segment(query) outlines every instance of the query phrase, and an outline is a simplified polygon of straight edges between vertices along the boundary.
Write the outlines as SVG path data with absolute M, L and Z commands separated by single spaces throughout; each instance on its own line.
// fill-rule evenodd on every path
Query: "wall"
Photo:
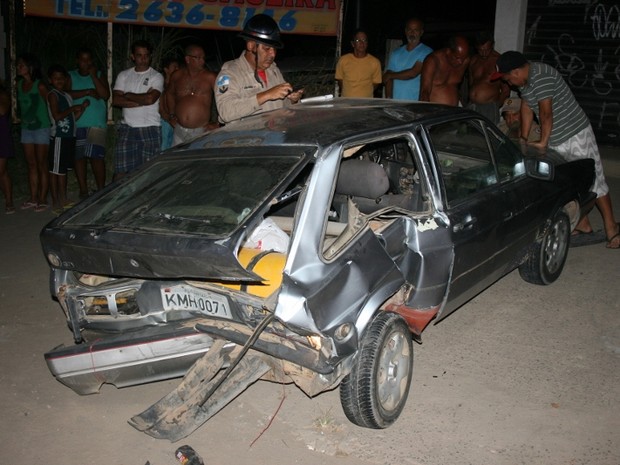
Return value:
M 620 145 L 620 0 L 530 0 L 527 9 L 524 49 L 526 56 L 533 61 L 542 61 L 554 67 L 561 73 L 589 118 L 599 142 Z
M 527 0 L 497 0 L 495 16 L 495 48 L 500 52 L 511 50 L 523 51 L 523 46 L 526 14 Z

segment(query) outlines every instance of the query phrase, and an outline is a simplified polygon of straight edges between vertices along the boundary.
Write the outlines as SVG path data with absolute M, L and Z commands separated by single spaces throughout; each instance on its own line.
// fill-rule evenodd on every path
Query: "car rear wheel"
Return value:
M 362 427 L 381 429 L 390 426 L 399 416 L 406 402 L 411 382 L 413 369 L 413 350 L 411 333 L 403 318 L 392 312 L 380 312 L 374 319 L 363 337 L 357 359 L 351 371 L 343 380 L 340 386 L 340 397 L 344 412 L 351 422 Z
M 525 262 L 519 266 L 519 272 L 521 277 L 526 281 L 534 284 L 545 285 L 553 283 L 560 275 L 566 260 L 568 250 L 570 234 L 570 223 L 566 214 L 560 211 L 554 218 L 545 233 L 541 241 L 537 242 Z

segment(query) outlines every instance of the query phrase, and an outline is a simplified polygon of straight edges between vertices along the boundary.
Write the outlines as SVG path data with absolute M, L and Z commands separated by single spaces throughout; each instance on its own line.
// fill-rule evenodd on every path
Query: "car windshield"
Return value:
M 197 159 L 171 158 L 157 162 L 138 174 L 126 183 L 113 190 L 64 223 L 69 226 L 84 226 L 108 229 L 117 228 L 166 232 L 213 235 L 225 235 L 230 233 L 249 216 L 288 175 L 300 160 L 300 156 L 271 156 L 237 157 L 232 156 L 224 158 L 207 158 Z

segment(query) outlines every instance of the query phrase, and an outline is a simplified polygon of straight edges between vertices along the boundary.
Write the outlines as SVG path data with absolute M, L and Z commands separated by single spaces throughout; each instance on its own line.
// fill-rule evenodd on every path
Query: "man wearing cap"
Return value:
M 269 16 L 260 14 L 252 17 L 245 25 L 239 36 L 246 41 L 245 49 L 239 58 L 225 63 L 217 77 L 216 82 L 215 100 L 219 115 L 219 120 L 224 124 L 250 115 L 281 108 L 292 103 L 298 103 L 304 91 L 299 89 L 294 92 L 291 84 L 285 81 L 275 62 L 276 50 L 283 47 L 280 37 L 280 32 L 276 22 Z
M 499 129 L 505 134 L 512 139 L 519 139 L 521 134 L 521 120 L 520 109 L 522 101 L 520 98 L 509 97 L 504 102 L 499 111 L 502 118 L 498 125 Z M 528 142 L 536 142 L 540 140 L 541 131 L 539 125 L 535 122 L 533 122 L 528 136 Z
M 596 204 L 603 218 L 608 248 L 620 249 L 620 227 L 615 220 L 608 188 L 605 179 L 596 140 L 590 123 L 585 113 L 576 100 L 570 89 L 556 69 L 544 63 L 530 62 L 519 51 L 509 51 L 502 54 L 497 61 L 497 71 L 491 75 L 491 79 L 502 79 L 510 85 L 517 88 L 525 104 L 521 104 L 521 139 L 527 141 L 534 115 L 537 114 L 541 127 L 541 139 L 529 144 L 543 150 L 549 147 L 571 159 L 587 157 L 594 159 L 596 175 L 592 189 L 597 195 Z M 587 216 L 574 229 L 582 235 L 592 234 L 592 227 Z

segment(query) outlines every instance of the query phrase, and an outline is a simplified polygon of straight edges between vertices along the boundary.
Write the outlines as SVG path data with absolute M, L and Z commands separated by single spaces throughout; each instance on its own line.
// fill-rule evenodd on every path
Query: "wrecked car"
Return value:
M 555 153 L 530 153 L 507 138 L 478 113 L 441 105 L 381 100 L 334 99 L 270 112 L 240 120 L 166 152 L 135 173 L 110 186 L 48 224 L 41 233 L 42 248 L 51 268 L 51 289 L 65 313 L 76 344 L 57 347 L 44 355 L 53 376 L 80 394 L 96 393 L 104 382 L 121 387 L 185 375 L 179 387 L 129 422 L 154 437 L 177 440 L 190 433 L 258 379 L 297 384 L 309 397 L 338 386 L 344 413 L 355 425 L 385 429 L 399 417 L 407 398 L 413 373 L 413 344 L 431 321 L 439 321 L 506 274 L 517 268 L 526 282 L 543 285 L 553 283 L 561 274 L 568 251 L 570 231 L 593 202 L 594 163 L 588 159 L 568 162 Z

